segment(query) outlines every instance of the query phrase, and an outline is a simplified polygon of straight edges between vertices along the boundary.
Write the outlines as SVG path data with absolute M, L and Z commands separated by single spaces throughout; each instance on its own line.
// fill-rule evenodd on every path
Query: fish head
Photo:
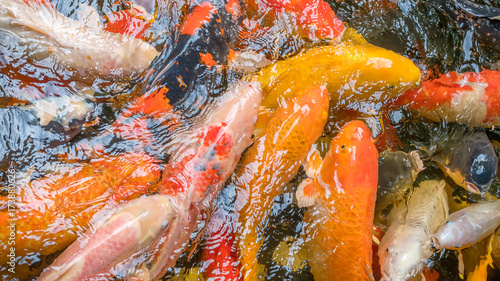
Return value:
M 440 127 L 436 132 L 437 134 L 431 136 L 431 147 L 429 151 L 431 155 L 430 159 L 436 163 L 438 167 L 458 185 L 473 193 L 481 193 L 487 191 L 493 181 L 496 177 L 497 172 L 498 158 L 492 144 L 485 131 L 479 128 L 469 129 L 455 123 L 444 123 L 445 127 Z
M 497 156 L 491 144 L 492 143 L 473 143 L 471 146 L 470 156 L 466 164 L 467 175 L 465 178 L 465 187 L 471 191 L 476 187 L 476 191 L 481 192 L 487 190 L 492 182 L 496 177 L 498 162 Z
M 378 254 L 380 258 L 382 280 L 391 281 L 409 280 L 416 276 L 422 270 L 424 262 L 422 255 L 423 247 L 422 243 L 408 243 L 414 240 L 420 240 L 423 231 L 421 229 L 405 227 L 401 225 L 393 230 L 387 232 L 383 238 L 380 245 Z
M 383 210 L 394 201 L 402 198 L 408 188 L 410 188 L 415 180 L 418 174 L 423 168 L 423 164 L 417 152 L 413 151 L 408 154 L 402 151 L 393 151 L 387 150 L 380 153 L 378 160 L 379 166 L 377 197 L 377 211 Z
M 460 185 L 469 191 L 475 193 L 481 193 L 487 191 L 497 174 L 498 158 L 491 143 L 484 132 L 480 133 L 475 133 L 472 135 L 466 135 L 463 140 L 462 148 L 456 149 L 454 155 L 449 155 L 450 158 L 448 170 L 450 171 L 450 176 Z
M 379 158 L 379 187 L 382 187 L 383 190 L 397 190 L 400 185 L 406 185 L 411 184 L 413 179 L 414 167 L 412 163 L 411 157 L 406 153 L 402 151 L 393 151 L 387 150 L 380 153 Z M 408 181 L 412 181 L 410 184 Z
M 378 152 L 372 140 L 370 131 L 366 125 L 361 121 L 356 120 L 348 123 L 344 126 L 339 134 L 332 140 L 329 151 L 325 157 L 320 173 L 321 181 L 331 186 L 342 189 L 347 192 L 350 189 L 359 187 L 376 188 L 378 179 Z M 339 172 L 332 173 L 333 166 Z

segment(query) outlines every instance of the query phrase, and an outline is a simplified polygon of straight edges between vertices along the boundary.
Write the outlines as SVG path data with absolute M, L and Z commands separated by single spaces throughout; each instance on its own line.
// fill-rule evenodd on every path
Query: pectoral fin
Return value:
M 317 193 L 315 185 L 318 182 L 314 179 L 308 178 L 301 182 L 301 183 L 298 187 L 296 192 L 296 196 L 298 205 L 300 208 L 312 206 L 314 203 L 317 196 Z

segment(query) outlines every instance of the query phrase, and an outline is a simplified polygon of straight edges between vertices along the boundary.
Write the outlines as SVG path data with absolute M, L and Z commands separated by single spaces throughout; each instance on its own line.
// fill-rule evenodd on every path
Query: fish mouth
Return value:
M 476 194 L 481 194 L 481 192 L 477 186 L 470 182 L 464 182 L 464 188 L 469 191 Z
M 436 235 L 432 235 L 430 239 L 431 241 L 431 246 L 435 249 L 440 250 L 444 249 L 443 248 L 440 243 L 438 237 L 437 239 Z

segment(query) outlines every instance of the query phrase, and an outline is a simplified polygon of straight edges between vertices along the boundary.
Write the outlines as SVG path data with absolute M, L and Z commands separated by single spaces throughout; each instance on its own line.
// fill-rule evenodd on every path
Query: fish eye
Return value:
M 80 120 L 76 118 L 72 118 L 69 122 L 68 125 L 70 129 L 75 129 L 79 127 L 83 122 Z
M 472 183 L 479 185 L 486 185 L 490 183 L 496 176 L 497 164 L 497 158 L 493 150 L 492 152 L 485 151 L 478 151 L 474 151 L 470 160 L 470 165 L 469 172 L 471 177 Z

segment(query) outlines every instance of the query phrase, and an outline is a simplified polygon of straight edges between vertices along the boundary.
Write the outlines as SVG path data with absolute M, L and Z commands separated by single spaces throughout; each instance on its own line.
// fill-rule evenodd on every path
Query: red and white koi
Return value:
M 472 126 L 477 126 L 488 127 L 500 125 L 500 99 L 498 94 L 500 91 L 500 71 L 485 70 L 479 73 L 463 73 L 451 72 L 444 75 L 437 79 L 423 82 L 421 86 L 417 89 L 407 91 L 396 99 L 393 104 L 396 106 L 407 106 L 409 109 L 417 112 L 422 116 L 434 121 L 445 121 L 456 122 Z

